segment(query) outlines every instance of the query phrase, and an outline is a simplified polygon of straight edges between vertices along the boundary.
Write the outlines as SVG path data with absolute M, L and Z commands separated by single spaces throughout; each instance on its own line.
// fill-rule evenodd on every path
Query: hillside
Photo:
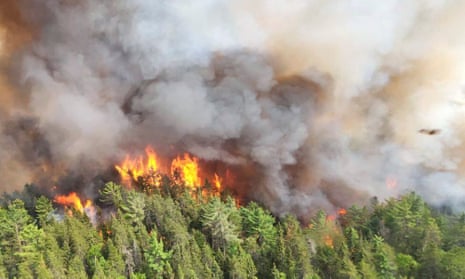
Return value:
M 311 219 L 310 224 L 301 224 L 294 216 L 274 217 L 263 207 L 253 202 L 239 206 L 230 195 L 217 193 L 209 184 L 194 191 L 165 177 L 161 186 L 148 191 L 141 188 L 131 189 L 109 182 L 100 192 L 100 198 L 92 211 L 62 206 L 43 196 L 34 196 L 29 185 L 20 193 L 4 195 L 0 212 L 0 278 L 250 278 L 465 278 L 465 215 L 444 214 L 430 208 L 420 197 L 413 193 L 379 202 L 374 198 L 370 206 L 341 209 L 333 216 L 319 210 Z

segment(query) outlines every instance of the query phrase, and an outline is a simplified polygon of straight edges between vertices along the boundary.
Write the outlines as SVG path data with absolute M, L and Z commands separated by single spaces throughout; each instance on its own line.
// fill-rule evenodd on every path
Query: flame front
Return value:
M 222 180 L 215 172 L 214 176 L 214 180 L 213 181 L 217 191 L 221 191 L 222 187 Z
M 92 203 L 90 200 L 86 200 L 85 205 L 82 204 L 81 200 L 78 196 L 76 192 L 71 192 L 70 194 L 66 195 L 59 195 L 54 198 L 55 202 L 64 206 L 72 207 L 78 211 L 84 214 L 84 210 L 92 207 Z
M 204 192 L 203 195 L 215 195 L 219 193 L 223 190 L 223 178 L 215 172 L 211 173 L 207 172 L 202 172 L 198 158 L 192 155 L 185 153 L 176 157 L 167 165 L 160 165 L 159 162 L 165 162 L 165 160 L 158 160 L 158 156 L 151 146 L 145 148 L 145 156 L 131 157 L 127 154 L 122 164 L 114 165 L 120 176 L 122 184 L 128 187 L 135 185 L 140 181 L 145 185 L 157 187 L 161 186 L 162 178 L 162 170 L 169 170 L 172 178 L 178 183 L 184 185 L 192 190 L 202 187 L 205 178 L 213 182 L 214 190 L 210 193 Z
M 127 154 L 125 159 L 121 165 L 114 166 L 120 175 L 123 184 L 127 185 L 131 185 L 131 181 L 136 181 L 144 175 L 157 172 L 158 170 L 158 165 L 157 156 L 154 150 L 148 145 L 145 150 L 147 158 L 145 162 L 143 156 L 140 156 L 132 160 Z
M 182 158 L 179 156 L 172 161 L 171 168 L 171 173 L 175 178 L 178 174 L 186 186 L 193 188 L 201 185 L 201 181 L 199 175 L 199 171 L 198 160 L 196 157 L 192 157 L 188 154 L 186 152 Z

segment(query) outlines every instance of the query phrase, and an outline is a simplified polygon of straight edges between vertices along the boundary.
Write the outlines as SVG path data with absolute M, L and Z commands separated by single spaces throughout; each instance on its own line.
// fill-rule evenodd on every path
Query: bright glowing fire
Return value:
M 71 192 L 70 194 L 66 195 L 59 195 L 54 198 L 55 202 L 64 206 L 72 207 L 78 211 L 84 214 L 84 210 L 92 207 L 92 203 L 90 200 L 86 200 L 84 206 L 83 205 L 80 198 L 78 196 L 75 192 Z
M 188 154 L 186 152 L 182 158 L 179 156 L 172 161 L 171 168 L 171 174 L 175 178 L 178 174 L 186 186 L 193 188 L 201 185 L 201 181 L 199 175 L 199 171 L 198 160 L 196 157 L 192 157 Z
M 338 210 L 338 214 L 341 216 L 346 215 L 347 214 L 347 210 L 345 208 L 341 208 Z
M 222 181 L 221 177 L 219 177 L 215 172 L 214 177 L 214 178 L 213 182 L 218 192 L 220 192 L 222 188 Z
M 336 220 L 338 216 L 343 216 L 347 214 L 347 210 L 345 208 L 341 208 L 337 210 L 337 215 L 335 214 L 328 215 L 326 218 L 328 222 L 329 221 L 332 222 Z
M 141 177 L 148 174 L 158 172 L 158 167 L 157 156 L 155 152 L 149 145 L 145 150 L 146 155 L 146 159 L 145 161 L 142 155 L 136 158 L 132 159 L 127 155 L 125 159 L 121 165 L 114 166 L 120 175 L 122 183 L 126 185 L 131 185 L 131 181 L 137 181 Z
M 213 186 L 215 187 L 215 193 L 219 193 L 223 188 L 223 178 L 216 173 L 210 174 L 201 171 L 198 158 L 187 153 L 185 153 L 173 159 L 168 167 L 161 165 L 156 153 L 149 145 L 145 150 L 145 156 L 131 157 L 127 155 L 122 163 L 115 166 L 120 176 L 122 183 L 127 186 L 130 187 L 142 177 L 147 181 L 149 185 L 157 187 L 161 185 L 161 169 L 164 170 L 168 169 L 171 175 L 178 183 L 183 184 L 193 190 L 202 186 L 205 178 L 213 182 Z M 214 194 L 212 193 L 204 193 L 207 194 Z M 157 176 L 152 174 L 159 174 Z

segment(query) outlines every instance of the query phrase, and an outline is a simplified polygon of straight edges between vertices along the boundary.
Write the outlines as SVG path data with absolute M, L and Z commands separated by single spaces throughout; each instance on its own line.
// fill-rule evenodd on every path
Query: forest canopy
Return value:
M 91 219 L 88 212 L 70 207 L 65 208 L 46 197 L 33 194 L 32 186 L 26 186 L 22 192 L 4 195 L 0 212 L 0 278 L 465 278 L 465 214 L 454 214 L 429 207 L 418 195 L 412 193 L 380 202 L 374 197 L 369 206 L 353 206 L 332 215 L 322 211 L 316 212 L 308 224 L 303 224 L 291 215 L 276 217 L 256 202 L 240 205 L 230 195 L 214 193 L 209 185 L 194 190 L 166 178 L 161 186 L 150 190 L 142 187 L 131 189 L 109 181 L 103 188 Z

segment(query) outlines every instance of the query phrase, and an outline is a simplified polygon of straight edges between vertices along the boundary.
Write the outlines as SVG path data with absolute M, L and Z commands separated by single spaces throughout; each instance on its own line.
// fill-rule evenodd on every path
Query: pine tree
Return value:
M 444 278 L 465 279 L 465 264 L 464 266 L 465 258 L 465 247 L 455 247 L 446 253 L 445 252 L 440 261 L 441 276 Z
M 150 237 L 149 246 L 144 253 L 145 259 L 147 263 L 150 278 L 161 278 L 172 273 L 172 269 L 169 262 L 172 255 L 172 251 L 165 251 L 164 244 L 162 240 L 158 240 L 156 231 L 152 231 Z
M 52 204 L 49 199 L 43 196 L 41 196 L 36 200 L 35 211 L 37 215 L 37 218 L 41 227 L 45 226 L 45 225 L 51 221 L 53 221 L 53 217 L 52 214 L 54 211 Z
M 105 269 L 105 274 L 110 278 L 121 278 L 121 277 L 125 278 L 124 273 L 125 275 L 125 264 L 122 256 L 119 250 L 116 248 L 112 239 L 108 239 L 106 243 L 105 249 L 106 254 Z
M 441 234 L 435 220 L 432 216 L 430 210 L 421 198 L 413 193 L 410 193 L 399 200 L 393 199 L 389 199 L 383 211 L 385 225 L 388 230 L 383 235 L 388 243 L 394 247 L 397 251 L 414 256 L 416 259 L 420 258 L 427 245 L 433 244 L 438 245 L 441 241 Z
M 243 230 L 246 234 L 246 236 L 251 236 L 255 237 L 259 245 L 267 249 L 272 249 L 275 243 L 277 236 L 277 231 L 274 225 L 275 220 L 270 214 L 257 204 L 252 202 L 246 206 L 241 208 L 240 211 L 242 218 Z
M 55 222 L 52 228 L 49 224 L 46 228 L 44 236 L 44 249 L 43 256 L 46 263 L 54 279 L 66 279 L 65 270 L 65 260 L 66 256 L 69 252 L 69 246 L 67 246 L 68 242 L 63 241 L 63 245 L 61 248 L 59 245 L 57 239 L 64 240 L 64 235 L 58 233 L 59 229 L 56 227 L 62 227 L 61 223 Z
M 387 245 L 385 245 L 383 237 L 378 236 L 374 236 L 373 241 L 374 248 L 373 249 L 373 259 L 375 267 L 380 277 L 384 279 L 394 279 L 395 277 L 396 267 L 393 261 L 392 257 L 392 253 Z
M 90 247 L 87 251 L 87 253 L 85 257 L 85 261 L 87 269 L 87 273 L 91 276 L 94 276 L 97 268 L 100 268 L 99 272 L 103 273 L 103 266 L 100 264 L 104 262 L 104 258 L 102 254 L 102 245 L 103 244 L 99 243 L 91 246 Z
M 67 278 L 72 279 L 77 279 L 88 278 L 88 276 L 86 272 L 84 262 L 81 258 L 77 256 L 73 256 L 70 260 L 67 271 Z
M 401 254 L 403 253 L 398 253 L 396 256 L 396 264 L 398 268 L 399 275 L 403 277 L 404 278 L 414 278 L 417 271 L 419 265 L 411 255 Z
M 204 227 L 210 234 L 212 241 L 212 246 L 216 249 L 221 249 L 224 253 L 226 250 L 228 245 L 239 242 L 240 240 L 238 236 L 239 228 L 237 224 L 233 222 L 235 213 L 237 216 L 237 209 L 230 203 L 222 203 L 219 198 L 213 198 L 209 203 L 204 206 L 201 216 L 201 222 Z
M 22 261 L 19 256 L 23 251 L 21 236 L 21 232 L 26 226 L 31 225 L 33 220 L 24 207 L 24 202 L 20 200 L 14 200 L 6 208 L 0 208 L 0 241 L 1 239 L 0 247 L 4 262 L 5 267 L 10 275 L 12 277 L 16 276 L 18 271 L 18 263 Z M 29 269 L 26 265 L 21 265 L 21 271 L 25 276 Z
M 227 266 L 225 272 L 228 278 L 240 279 L 255 278 L 257 271 L 251 256 L 242 249 L 239 244 L 236 243 L 229 247 L 226 260 Z
M 105 184 L 104 188 L 99 191 L 100 195 L 100 200 L 105 204 L 109 205 L 113 205 L 118 209 L 121 205 L 123 201 L 122 186 L 117 184 L 113 182 L 109 182 Z
M 130 221 L 133 225 L 137 225 L 141 224 L 144 219 L 145 215 L 144 207 L 145 209 L 145 199 L 143 194 L 133 190 L 128 192 L 126 199 L 122 202 L 120 206 L 122 211 L 125 218 Z
M 125 269 L 125 275 L 127 276 L 135 272 L 135 258 L 140 257 L 135 254 L 139 251 L 134 249 L 133 241 L 136 237 L 135 234 L 127 220 L 120 215 L 122 214 L 117 214 L 112 220 L 110 226 L 112 240 L 118 249 L 118 253 L 123 257 Z
M 199 231 L 193 230 L 193 234 L 198 245 L 200 249 L 201 261 L 204 267 L 205 273 L 210 278 L 215 278 L 217 279 L 224 278 L 222 269 L 215 258 L 214 253 L 212 249 L 208 244 L 205 238 L 205 235 Z
M 281 221 L 280 237 L 283 240 L 278 240 L 278 251 L 281 251 L 281 255 L 276 258 L 276 264 L 279 270 L 285 273 L 287 278 L 318 278 L 311 263 L 312 259 L 310 241 L 304 233 L 300 224 L 294 216 L 287 216 Z

